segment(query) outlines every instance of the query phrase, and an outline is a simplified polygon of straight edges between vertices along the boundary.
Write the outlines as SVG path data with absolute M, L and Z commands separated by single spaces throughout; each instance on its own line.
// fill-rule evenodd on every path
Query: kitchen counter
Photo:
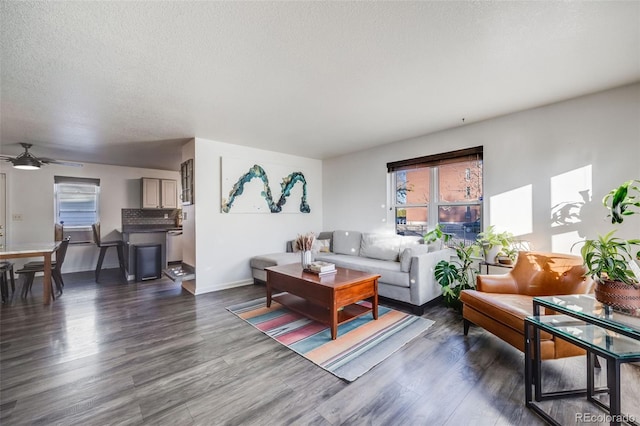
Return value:
M 172 227 L 153 225 L 123 225 L 122 230 L 122 234 L 131 233 L 149 233 L 160 232 L 175 231 L 182 230 L 182 227 Z

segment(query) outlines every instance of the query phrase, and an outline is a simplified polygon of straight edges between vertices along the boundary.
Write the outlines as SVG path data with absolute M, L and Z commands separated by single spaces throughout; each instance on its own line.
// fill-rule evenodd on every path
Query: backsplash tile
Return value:
M 177 209 L 122 209 L 122 226 L 131 225 L 157 225 L 170 227 L 175 225 L 177 216 L 181 210 Z M 165 213 L 168 217 L 164 217 Z

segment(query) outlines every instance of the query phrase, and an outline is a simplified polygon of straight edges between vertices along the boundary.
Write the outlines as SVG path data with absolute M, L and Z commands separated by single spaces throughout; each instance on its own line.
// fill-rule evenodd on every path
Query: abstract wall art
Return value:
M 310 213 L 311 209 L 307 201 L 307 183 L 304 173 L 300 171 L 291 171 L 286 166 L 263 163 L 249 163 L 245 160 L 232 158 L 222 158 L 222 193 L 221 212 L 226 213 L 276 213 L 287 212 Z M 274 181 L 281 178 L 279 198 L 274 198 L 269 177 Z M 295 200 L 300 200 L 299 205 L 294 208 L 291 203 L 287 205 L 288 199 Z

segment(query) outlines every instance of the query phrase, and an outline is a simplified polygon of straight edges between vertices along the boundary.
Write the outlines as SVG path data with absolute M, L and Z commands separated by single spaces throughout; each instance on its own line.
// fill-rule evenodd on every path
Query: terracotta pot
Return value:
M 595 292 L 595 299 L 604 304 L 620 310 L 627 311 L 635 315 L 640 313 L 640 286 L 630 285 L 616 281 L 603 280 L 596 283 Z

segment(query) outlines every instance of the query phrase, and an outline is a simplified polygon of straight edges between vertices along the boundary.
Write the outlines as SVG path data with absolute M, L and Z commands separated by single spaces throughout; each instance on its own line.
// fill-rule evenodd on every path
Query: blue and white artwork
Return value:
M 283 212 L 296 213 L 310 213 L 311 209 L 307 201 L 307 183 L 304 173 L 288 166 L 265 163 L 249 162 L 244 159 L 228 158 L 224 157 L 222 161 L 222 192 L 221 212 L 226 213 L 279 213 Z

